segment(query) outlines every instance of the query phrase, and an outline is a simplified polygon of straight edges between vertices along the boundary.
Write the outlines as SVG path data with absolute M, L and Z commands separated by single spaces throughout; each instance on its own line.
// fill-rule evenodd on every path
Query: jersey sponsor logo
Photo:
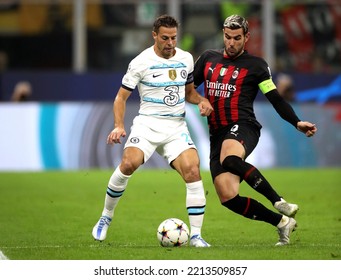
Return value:
M 152 75 L 154 79 L 155 78 L 161 76 L 163 74 L 154 74 Z
M 214 96 L 219 97 L 228 98 L 231 96 L 232 92 L 235 92 L 236 90 L 236 85 L 232 85 L 227 83 L 222 83 L 217 81 L 215 82 L 211 82 L 208 80 L 206 80 L 206 84 L 207 92 L 209 96 Z
M 208 80 L 206 80 L 206 87 L 209 89 L 216 89 L 230 91 L 236 91 L 236 85 L 232 85 L 227 83 L 222 83 L 217 81 L 215 82 L 211 82 Z
M 180 100 L 179 89 L 179 87 L 177 86 L 167 86 L 169 87 L 165 87 L 164 91 L 168 92 L 168 95 L 165 96 L 163 100 L 164 104 L 168 105 L 169 106 L 174 106 L 178 104 Z
M 171 80 L 175 80 L 177 78 L 177 74 L 175 69 L 170 69 L 168 73 L 169 73 L 169 77 Z

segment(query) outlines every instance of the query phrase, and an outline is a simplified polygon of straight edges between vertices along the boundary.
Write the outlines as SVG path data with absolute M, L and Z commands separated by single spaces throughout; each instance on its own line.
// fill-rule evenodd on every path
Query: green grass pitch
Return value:
M 235 214 L 220 205 L 208 172 L 202 172 L 207 198 L 206 213 L 202 232 L 203 236 L 213 247 L 207 248 L 182 247 L 178 248 L 164 248 L 159 245 L 156 236 L 157 227 L 165 218 L 176 217 L 182 219 L 188 224 L 188 220 L 185 205 L 185 187 L 179 175 L 173 170 L 154 170 L 140 169 L 133 175 L 118 206 L 106 240 L 102 242 L 95 242 L 91 234 L 92 228 L 97 221 L 102 210 L 107 183 L 112 170 L 90 170 L 67 172 L 60 171 L 17 173 L 6 172 L 0 173 L 0 253 L 13 260 L 196 260 L 341 260 L 341 169 L 276 169 L 262 170 L 264 174 L 281 195 L 291 202 L 299 204 L 300 210 L 297 215 L 298 229 L 292 234 L 290 246 L 275 247 L 278 236 L 275 228 L 262 222 L 249 220 Z M 269 202 L 243 182 L 240 191 L 242 195 L 254 197 L 268 207 L 273 209 Z

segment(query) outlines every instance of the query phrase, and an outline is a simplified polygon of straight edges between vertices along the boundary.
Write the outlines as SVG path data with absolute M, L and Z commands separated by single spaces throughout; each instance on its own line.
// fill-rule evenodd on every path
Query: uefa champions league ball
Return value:
M 189 239 L 189 229 L 187 225 L 182 220 L 175 218 L 170 218 L 165 220 L 159 225 L 159 226 L 157 230 L 157 237 L 159 242 L 161 246 L 166 247 L 179 247 L 187 244 Z

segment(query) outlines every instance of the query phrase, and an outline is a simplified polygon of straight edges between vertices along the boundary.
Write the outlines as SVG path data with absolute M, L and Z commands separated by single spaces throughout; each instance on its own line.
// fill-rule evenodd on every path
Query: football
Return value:
M 157 237 L 159 242 L 161 246 L 166 247 L 179 247 L 187 244 L 189 239 L 189 229 L 187 225 L 182 220 L 175 218 L 170 218 L 165 220 L 159 225 L 159 226 L 157 230 Z

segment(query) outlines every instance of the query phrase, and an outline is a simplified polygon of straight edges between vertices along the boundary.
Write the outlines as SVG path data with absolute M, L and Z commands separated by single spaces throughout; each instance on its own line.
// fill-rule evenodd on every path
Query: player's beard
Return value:
M 239 49 L 241 50 L 233 49 L 234 50 L 233 52 L 229 51 L 228 50 L 225 45 L 225 53 L 231 58 L 235 58 L 239 56 L 244 52 L 244 48 Z
M 172 57 L 172 55 L 173 57 L 175 53 L 175 49 L 173 48 L 164 48 L 162 51 L 162 53 L 163 57 L 167 59 Z

